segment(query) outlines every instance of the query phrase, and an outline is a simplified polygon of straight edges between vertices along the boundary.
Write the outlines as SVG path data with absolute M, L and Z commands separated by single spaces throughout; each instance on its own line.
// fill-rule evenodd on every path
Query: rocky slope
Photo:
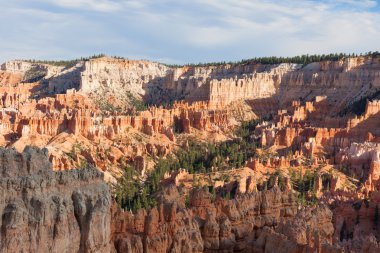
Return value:
M 53 172 L 47 156 L 47 150 L 41 150 L 27 147 L 23 153 L 18 153 L 13 150 L 0 149 L 1 177 L 0 181 L 1 197 L 0 207 L 1 221 L 0 252 L 110 252 L 112 245 L 110 240 L 111 218 L 110 206 L 111 200 L 108 188 L 104 182 L 102 174 L 93 168 L 64 172 Z

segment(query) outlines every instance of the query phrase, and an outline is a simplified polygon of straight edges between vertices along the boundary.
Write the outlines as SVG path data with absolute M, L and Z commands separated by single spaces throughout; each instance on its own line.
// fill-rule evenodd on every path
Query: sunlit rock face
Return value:
M 121 60 L 112 58 L 104 57 L 97 59 L 92 59 L 84 63 L 84 69 L 81 74 L 80 90 L 86 93 L 92 92 L 98 94 L 103 94 L 107 92 L 114 94 L 128 92 L 134 96 L 143 96 L 146 94 L 146 90 L 151 86 L 156 85 L 163 86 L 165 77 L 169 71 L 169 68 L 161 64 L 145 61 Z
M 265 249 L 271 249 L 271 252 L 293 252 L 312 251 L 322 247 L 322 243 L 331 244 L 334 231 L 332 221 L 332 213 L 326 206 L 298 210 L 296 200 L 290 191 L 282 191 L 276 187 L 270 191 L 253 193 L 239 196 L 233 200 L 218 199 L 213 204 L 210 193 L 200 190 L 196 190 L 191 193 L 190 207 L 186 208 L 177 198 L 174 202 L 164 202 L 148 212 L 142 210 L 135 215 L 113 208 L 113 229 L 112 235 L 117 252 L 128 250 L 132 252 L 141 252 L 145 250 L 159 252 L 166 252 L 170 249 L 174 249 L 178 252 L 265 252 Z M 178 192 L 171 191 L 172 196 L 167 198 L 178 197 Z
M 80 89 L 85 92 L 108 92 L 116 94 L 121 91 L 127 91 L 136 96 L 142 96 L 149 101 L 165 99 L 159 96 L 168 96 L 172 99 L 183 98 L 191 102 L 196 101 L 208 101 L 213 104 L 221 104 L 225 105 L 240 99 L 261 99 L 271 97 L 275 97 L 281 105 L 300 98 L 306 99 L 321 95 L 327 96 L 328 101 L 337 102 L 339 106 L 347 105 L 360 94 L 362 96 L 380 87 L 379 58 L 358 57 L 332 62 L 327 61 L 316 63 L 312 63 L 305 66 L 294 64 L 263 65 L 250 63 L 243 65 L 229 65 L 173 68 L 161 64 L 144 61 L 134 61 L 105 58 L 94 59 L 86 62 L 81 73 L 81 82 Z
M 184 98 L 190 102 L 199 101 L 208 101 L 213 104 L 225 105 L 240 99 L 261 99 L 273 97 L 281 104 L 289 103 L 293 100 L 301 98 L 307 100 L 319 95 L 326 96 L 329 102 L 334 102 L 337 106 L 336 110 L 341 109 L 360 97 L 372 92 L 380 87 L 380 57 L 362 57 L 348 58 L 337 61 L 325 61 L 312 63 L 305 65 L 285 63 L 281 64 L 269 65 L 250 63 L 234 65 L 230 64 L 198 67 L 194 66 L 172 67 L 155 62 L 119 59 L 108 57 L 102 57 L 85 61 L 80 61 L 74 66 L 64 67 L 21 61 L 10 61 L 2 65 L 2 71 L 23 76 L 25 80 L 32 79 L 31 72 L 38 73 L 48 80 L 50 92 L 60 93 L 72 88 L 98 96 L 107 94 L 115 96 L 121 99 L 131 95 L 149 102 L 171 101 Z

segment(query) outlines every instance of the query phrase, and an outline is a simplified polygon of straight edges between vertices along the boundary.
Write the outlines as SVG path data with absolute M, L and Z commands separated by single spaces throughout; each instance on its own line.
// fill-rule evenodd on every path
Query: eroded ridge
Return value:
M 0 149 L 0 163 L 1 173 L 0 186 L 2 194 L 0 206 L 1 218 L 1 237 L 0 252 L 110 252 L 111 246 L 110 238 L 111 220 L 110 206 L 111 200 L 108 188 L 103 179 L 103 175 L 96 169 L 90 168 L 60 172 L 53 172 L 52 167 L 48 159 L 47 150 L 28 147 L 21 154 L 11 149 Z

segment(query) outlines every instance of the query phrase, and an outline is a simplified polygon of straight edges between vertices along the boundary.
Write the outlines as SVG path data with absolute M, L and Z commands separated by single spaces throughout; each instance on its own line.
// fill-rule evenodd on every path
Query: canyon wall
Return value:
M 215 103 L 222 102 L 227 103 L 239 99 L 258 99 L 272 96 L 283 104 L 289 103 L 293 100 L 303 99 L 308 100 L 321 95 L 326 96 L 328 102 L 337 106 L 337 108 L 331 112 L 338 112 L 338 110 L 362 97 L 372 93 L 380 89 L 380 57 L 356 57 L 333 62 L 329 61 L 317 62 L 309 64 L 305 66 L 292 64 L 267 65 L 261 66 L 257 64 L 249 64 L 246 66 L 232 66 L 230 72 L 227 76 L 223 71 L 214 70 L 216 76 L 210 75 L 210 81 L 209 100 Z
M 347 58 L 337 61 L 328 61 L 316 62 L 306 65 L 285 63 L 281 64 L 266 65 L 253 63 L 241 64 L 228 64 L 213 66 L 212 65 L 199 67 L 194 66 L 174 67 L 169 67 L 163 64 L 146 61 L 129 60 L 106 57 L 96 58 L 81 62 L 70 68 L 58 67 L 42 64 L 17 61 L 11 61 L 2 65 L 2 71 L 24 75 L 32 70 L 37 71 L 42 70 L 46 72 L 45 79 L 49 80 L 49 91 L 56 93 L 61 93 L 71 88 L 75 88 L 103 99 L 108 96 L 112 96 L 127 100 L 131 95 L 139 99 L 143 98 L 146 102 L 151 103 L 169 102 L 175 100 L 184 99 L 189 102 L 200 101 L 207 101 L 215 105 L 225 105 L 240 99 L 253 100 L 269 98 L 274 98 L 277 103 L 286 104 L 298 99 L 309 100 L 321 95 L 326 96 L 328 103 L 334 106 L 330 113 L 337 113 L 355 101 L 372 94 L 380 89 L 380 56 L 366 56 L 362 57 Z
M 86 93 L 90 92 L 102 95 L 109 93 L 117 95 L 121 93 L 129 92 L 135 96 L 143 96 L 148 86 L 157 85 L 161 87 L 162 83 L 161 79 L 163 79 L 169 69 L 165 66 L 161 64 L 145 61 L 140 61 L 116 59 L 107 57 L 101 57 L 103 58 L 93 59 L 85 62 L 83 72 L 81 72 L 80 90 Z
M 163 96 L 167 96 L 173 99 L 185 99 L 190 102 L 199 101 L 208 101 L 213 104 L 226 104 L 241 99 L 261 99 L 272 97 L 284 104 L 289 103 L 293 100 L 301 98 L 305 100 L 310 100 L 316 96 L 323 95 L 327 97 L 327 101 L 336 106 L 332 112 L 337 113 L 346 106 L 361 98 L 373 93 L 380 88 L 380 57 L 357 57 L 336 61 L 325 61 L 312 63 L 305 66 L 298 64 L 284 64 L 266 65 L 250 63 L 244 65 L 240 64 L 197 67 L 191 66 L 172 68 L 156 63 L 140 61 L 132 61 L 103 58 L 96 59 L 86 62 L 84 71 L 81 78 L 81 89 L 86 92 L 93 92 L 100 87 L 107 87 L 107 89 L 127 89 L 135 95 L 145 95 L 145 99 L 150 102 L 164 100 Z
M 8 253 L 19 252 L 110 252 L 112 248 L 110 239 L 111 217 L 110 208 L 111 200 L 108 188 L 100 172 L 92 168 L 62 172 L 53 172 L 52 168 L 47 156 L 47 150 L 43 150 L 27 147 L 23 153 L 19 153 L 13 150 L 0 149 L 0 189 L 1 193 L 0 206 L 1 219 L 0 252 Z
M 9 61 L 1 65 L 1 72 L 9 74 L 7 75 L 19 76 L 18 82 L 22 81 L 25 82 L 34 82 L 42 80 L 46 81 L 48 85 L 50 92 L 57 93 L 65 93 L 69 89 L 76 88 L 74 89 L 79 89 L 81 77 L 81 73 L 83 70 L 84 61 L 79 61 L 76 65 L 68 67 L 60 66 L 55 66 L 47 64 L 35 62 L 30 62 L 19 60 L 15 60 L 13 61 Z M 1 81 L 1 84 L 18 84 L 10 80 L 6 83 Z M 0 75 L 0 81 L 2 76 Z

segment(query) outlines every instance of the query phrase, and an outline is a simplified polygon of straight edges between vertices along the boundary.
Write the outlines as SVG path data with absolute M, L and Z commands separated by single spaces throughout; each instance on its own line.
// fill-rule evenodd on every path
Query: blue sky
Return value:
M 335 52 L 356 53 L 371 51 L 380 51 L 380 2 L 371 0 L 199 0 L 32 0 L 0 0 L 0 62 L 11 59 L 69 59 L 101 53 L 126 57 L 133 59 L 146 59 L 169 63 L 189 63 L 238 60 L 261 56 L 290 56 L 304 54 L 318 54 Z

